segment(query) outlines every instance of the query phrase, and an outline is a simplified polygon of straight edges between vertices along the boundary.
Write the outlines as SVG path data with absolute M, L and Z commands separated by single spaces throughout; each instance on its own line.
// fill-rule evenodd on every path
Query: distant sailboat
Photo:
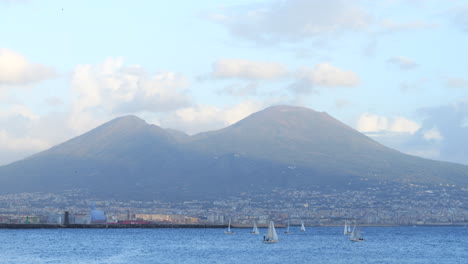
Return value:
M 360 227 L 356 227 L 356 225 L 355 225 L 352 231 L 350 236 L 350 240 L 353 242 L 360 242 L 364 241 L 364 240 L 361 233 Z
M 253 228 L 251 232 L 253 234 L 260 234 L 259 230 L 255 221 L 255 219 L 253 223 Z
M 264 238 L 263 242 L 266 243 L 275 243 L 279 242 L 278 236 L 275 229 L 273 221 L 270 221 L 267 234 Z
M 232 229 L 230 228 L 231 226 L 231 219 L 229 219 L 229 222 L 227 231 L 223 232 L 226 234 L 234 234 L 234 232 L 230 230 Z
M 347 235 L 351 233 L 351 228 L 349 224 L 348 226 L 348 222 L 349 221 L 345 220 L 344 231 L 344 235 Z
M 304 224 L 304 223 L 301 219 L 301 226 L 300 230 L 303 232 L 307 231 L 306 230 Z
M 286 231 L 283 233 L 288 234 L 290 233 L 290 222 L 288 219 Z

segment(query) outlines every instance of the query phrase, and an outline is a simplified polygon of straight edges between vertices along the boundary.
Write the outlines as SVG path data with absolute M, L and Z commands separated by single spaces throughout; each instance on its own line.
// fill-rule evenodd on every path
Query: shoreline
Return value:
M 227 228 L 227 225 L 219 224 L 116 224 L 110 223 L 108 224 L 35 224 L 0 224 L 0 229 L 118 229 L 141 228 L 149 228 L 147 229 L 156 228 Z M 446 227 L 450 226 L 455 227 L 467 227 L 467 224 L 440 224 L 432 223 L 434 224 L 414 225 L 359 225 L 362 227 L 410 227 Z M 312 225 L 306 226 L 311 228 L 316 227 L 342 227 L 342 225 Z M 241 225 L 231 225 L 232 228 L 247 229 L 251 229 L 253 226 Z M 284 225 L 278 225 L 277 228 L 284 228 Z M 259 226 L 259 228 L 266 228 L 263 226 Z

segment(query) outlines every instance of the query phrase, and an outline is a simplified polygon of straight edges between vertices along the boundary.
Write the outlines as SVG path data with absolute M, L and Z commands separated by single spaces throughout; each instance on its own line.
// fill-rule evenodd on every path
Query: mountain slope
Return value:
M 0 168 L 0 193 L 14 192 L 59 191 L 70 189 L 84 189 L 98 196 L 126 199 L 167 199 L 214 198 L 246 192 L 268 192 L 275 188 L 307 188 L 311 186 L 331 185 L 346 189 L 350 182 L 358 182 L 364 178 L 371 182 L 385 181 L 414 182 L 429 184 L 447 183 L 468 186 L 468 167 L 462 165 L 429 160 L 403 154 L 380 144 L 326 114 L 301 107 L 275 106 L 253 114 L 233 125 L 220 130 L 189 136 L 181 132 L 147 124 L 136 116 L 127 116 L 115 119 L 71 140 L 25 159 Z

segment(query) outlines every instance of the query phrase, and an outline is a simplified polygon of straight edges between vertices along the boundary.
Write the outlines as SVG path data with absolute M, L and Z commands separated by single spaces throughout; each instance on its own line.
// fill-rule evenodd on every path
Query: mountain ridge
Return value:
M 267 192 L 275 188 L 304 188 L 326 184 L 346 189 L 349 182 L 362 182 L 363 178 L 370 183 L 382 181 L 411 182 L 437 184 L 441 183 L 468 186 L 468 166 L 424 159 L 404 154 L 384 146 L 325 113 L 306 108 L 281 105 L 267 108 L 251 115 L 228 127 L 218 130 L 205 132 L 190 136 L 180 131 L 147 124 L 144 120 L 132 115 L 114 119 L 77 137 L 20 161 L 0 167 L 0 193 L 31 191 L 58 191 L 73 188 L 86 189 L 96 194 L 124 198 L 154 199 L 164 197 L 168 199 L 184 198 L 214 198 L 224 195 L 263 190 Z

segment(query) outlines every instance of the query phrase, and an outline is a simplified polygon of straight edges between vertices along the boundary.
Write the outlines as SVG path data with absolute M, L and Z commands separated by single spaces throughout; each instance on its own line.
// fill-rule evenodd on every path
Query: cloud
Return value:
M 25 151 L 32 152 L 36 151 L 43 150 L 50 147 L 50 145 L 42 140 L 36 139 L 29 137 L 17 137 L 8 133 L 4 130 L 0 130 L 0 143 L 2 151 L 6 151 L 5 150 L 14 152 L 21 151 Z
M 64 126 L 64 118 L 56 119 L 51 116 L 47 118 L 42 117 L 32 111 L 26 106 L 17 104 L 8 105 L 0 106 L 0 165 L 6 164 L 43 150 L 48 148 L 55 144 L 68 138 L 70 134 Z
M 398 66 L 401 70 L 408 70 L 416 68 L 418 65 L 417 63 L 410 59 L 402 56 L 395 56 L 397 57 L 393 57 L 387 60 L 388 63 L 391 64 Z
M 108 58 L 102 64 L 92 65 L 78 65 L 73 72 L 71 81 L 73 91 L 77 99 L 73 103 L 72 116 L 69 123 L 74 126 L 77 131 L 83 132 L 106 120 L 104 119 L 112 116 L 133 113 L 147 112 L 156 113 L 174 111 L 190 104 L 190 98 L 185 94 L 185 90 L 188 86 L 188 79 L 181 74 L 170 72 L 160 72 L 153 74 L 149 74 L 139 65 L 124 66 L 123 60 L 119 58 Z M 97 119 L 98 113 L 102 113 L 103 118 Z
M 234 78 L 241 79 L 266 80 L 270 80 L 280 78 L 288 74 L 287 67 L 279 63 L 273 62 L 252 61 L 240 59 L 220 59 L 213 63 L 213 70 L 210 75 L 216 79 Z
M 468 99 L 464 99 L 452 104 L 436 107 L 422 109 L 418 111 L 423 117 L 421 125 L 413 121 L 404 121 L 399 124 L 389 118 L 368 114 L 363 114 L 358 121 L 357 125 L 357 129 L 372 137 L 383 144 L 409 154 L 416 155 L 428 158 L 460 163 L 468 165 L 468 152 L 465 148 L 459 146 L 468 146 Z M 391 133 L 394 131 L 408 131 L 404 133 Z
M 447 79 L 445 85 L 450 88 L 468 88 L 468 80 L 463 78 L 459 78 L 451 77 Z
M 231 125 L 253 113 L 261 110 L 265 105 L 251 101 L 245 101 L 236 105 L 220 108 L 215 106 L 205 105 L 199 105 L 183 108 L 176 111 L 160 121 L 162 126 L 169 127 L 182 130 L 190 134 L 193 134 L 223 128 L 229 125 Z
M 433 127 L 432 129 L 427 130 L 423 132 L 423 138 L 427 140 L 442 140 L 443 138 L 438 128 L 437 127 Z
M 286 42 L 302 40 L 313 38 L 318 36 L 334 34 L 341 34 L 352 31 L 365 31 L 370 25 L 373 17 L 360 5 L 360 1 L 348 0 L 330 0 L 326 1 L 316 0 L 290 0 L 288 1 L 273 1 L 260 4 L 254 4 L 238 7 L 223 10 L 223 13 L 213 14 L 208 18 L 213 21 L 219 23 L 226 27 L 230 33 L 234 36 L 257 42 Z
M 41 64 L 29 62 L 24 56 L 18 53 L 4 48 L 0 48 L 0 85 L 23 85 L 37 82 L 55 77 L 55 70 L 52 68 Z
M 421 125 L 413 121 L 403 117 L 387 118 L 389 117 L 375 115 L 368 113 L 362 113 L 357 122 L 357 130 L 364 133 L 404 133 L 413 134 L 420 129 Z
M 315 85 L 323 86 L 327 87 L 344 86 L 355 86 L 359 84 L 360 80 L 356 73 L 340 69 L 328 63 L 322 63 L 317 65 L 312 69 L 305 67 L 298 71 L 298 76 L 302 79 L 308 80 Z

